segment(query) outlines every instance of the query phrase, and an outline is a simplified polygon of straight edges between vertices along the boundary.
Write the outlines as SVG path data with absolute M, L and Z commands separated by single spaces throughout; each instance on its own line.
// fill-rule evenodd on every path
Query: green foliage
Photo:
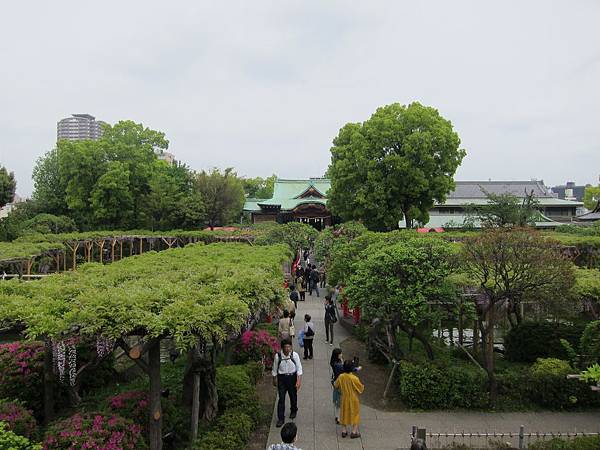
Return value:
M 576 350 L 579 346 L 579 341 L 583 331 L 583 326 L 579 324 L 575 325 L 571 325 L 551 322 L 524 322 L 509 330 L 504 339 L 505 356 L 509 361 L 526 362 L 533 362 L 539 358 L 553 358 L 570 359 L 567 349 L 560 343 L 561 339 L 565 340 Z
M 398 371 L 398 385 L 400 398 L 410 408 L 423 409 L 475 408 L 484 407 L 487 401 L 486 386 L 486 374 L 482 371 L 470 366 L 456 366 L 452 367 L 440 366 L 424 362 L 414 363 L 406 361 L 401 361 Z
M 169 164 L 157 159 L 157 154 L 167 149 L 168 143 L 163 133 L 154 131 L 129 121 L 122 121 L 112 126 L 107 126 L 101 139 L 94 141 L 58 141 L 57 147 L 38 160 L 33 175 L 35 186 L 33 197 L 36 203 L 47 213 L 72 217 L 80 229 L 147 227 L 153 229 L 185 228 L 202 226 L 204 222 L 204 204 L 200 195 L 195 191 L 192 174 L 185 166 Z
M 596 320 L 588 324 L 582 334 L 580 344 L 580 349 L 582 356 L 582 363 L 586 366 L 600 362 L 600 320 Z
M 16 183 L 13 171 L 9 173 L 5 167 L 0 166 L 0 208 L 4 207 L 7 203 L 12 202 L 15 195 L 16 189 Z
M 328 272 L 330 271 L 334 260 L 332 259 L 334 248 L 338 246 L 347 244 L 367 231 L 366 227 L 362 224 L 358 222 L 347 222 L 333 227 L 328 227 L 319 233 L 314 244 L 314 251 L 315 259 L 324 263 Z
M 270 245 L 280 243 L 285 244 L 294 252 L 299 249 L 303 249 L 312 248 L 319 233 L 315 228 L 307 224 L 296 222 L 289 222 L 282 225 L 275 225 L 268 227 L 265 233 L 257 237 L 256 243 L 260 245 Z
M 184 350 L 194 345 L 199 338 L 221 342 L 245 323 L 250 312 L 258 314 L 281 302 L 285 296 L 281 283 L 281 264 L 289 254 L 285 246 L 250 246 L 246 244 L 214 244 L 206 246 L 195 245 L 128 258 L 110 265 L 86 264 L 77 272 L 54 275 L 31 285 L 0 284 L 0 298 L 7 297 L 6 303 L 0 302 L 0 320 L 23 322 L 30 337 L 47 336 L 63 339 L 77 330 L 80 336 L 95 336 L 101 333 L 105 338 L 116 339 L 131 332 L 143 330 L 151 337 L 171 335 L 178 349 Z M 28 298 L 10 301 L 20 293 Z M 9 292 L 4 291 L 16 287 Z
M 567 379 L 566 376 L 575 372 L 568 362 L 553 358 L 544 359 L 540 358 L 533 364 L 529 370 L 529 378 L 525 386 L 529 398 L 538 405 L 554 409 L 568 409 L 578 406 L 587 406 L 600 404 L 595 394 L 590 390 L 588 386 L 576 380 Z
M 243 186 L 242 182 L 232 168 L 227 168 L 222 172 L 216 168 L 209 172 L 203 171 L 195 175 L 195 188 L 201 195 L 205 203 L 207 224 L 211 227 L 222 226 L 232 222 L 239 222 L 242 212 L 245 200 Z
M 37 438 L 38 432 L 36 421 L 31 412 L 18 401 L 12 401 L 0 400 L 0 422 L 4 422 L 7 426 L 7 429 L 18 435 L 31 439 Z
M 562 233 L 570 235 L 589 236 L 596 237 L 600 237 L 600 222 L 596 222 L 588 226 L 576 225 L 571 224 L 563 225 L 556 228 L 556 233 Z
M 0 422 L 0 448 L 8 450 L 42 450 L 42 446 L 38 444 L 30 442 L 30 440 L 24 436 L 20 436 L 8 430 L 6 425 L 4 422 Z
M 256 199 L 268 199 L 272 198 L 274 190 L 274 184 L 277 178 L 278 177 L 274 174 L 269 177 L 265 178 L 258 177 L 252 178 L 242 178 L 243 186 L 246 197 Z
M 507 230 L 501 229 L 493 229 L 481 233 L 475 237 L 465 238 L 462 254 L 462 262 L 465 271 L 485 293 L 491 305 L 506 304 L 508 317 L 512 324 L 522 321 L 520 314 L 520 306 L 523 301 L 535 302 L 549 308 L 554 308 L 567 298 L 575 282 L 575 272 L 573 264 L 562 252 L 557 242 L 528 229 Z
M 540 214 L 538 210 L 539 203 L 532 194 L 524 193 L 525 197 L 521 200 L 516 196 L 510 193 L 499 194 L 489 193 L 484 191 L 488 202 L 484 205 L 472 205 L 468 208 L 471 212 L 481 223 L 485 227 L 524 227 L 530 225 L 535 225 L 535 222 L 541 218 Z
M 581 374 L 581 379 L 584 381 L 597 383 L 595 384 L 600 385 L 600 364 L 596 363 L 589 367 L 584 371 Z
M 600 436 L 582 436 L 571 439 L 565 439 L 555 438 L 545 441 L 540 440 L 536 442 L 529 444 L 528 449 L 533 450 L 596 450 L 600 449 Z
M 331 179 L 331 188 L 328 194 L 328 205 L 334 214 L 346 220 L 361 220 L 370 230 L 396 229 L 399 221 L 404 217 L 409 229 L 415 221 L 424 223 L 428 222 L 428 213 L 435 201 L 443 202 L 454 186 L 453 175 L 466 154 L 464 150 L 459 148 L 460 140 L 449 121 L 440 116 L 437 110 L 415 103 L 405 106 L 397 103 L 381 107 L 366 122 L 346 124 L 333 141 L 332 154 L 328 175 Z
M 218 396 L 219 410 L 221 412 L 237 408 L 241 408 L 257 423 L 260 418 L 261 412 L 254 385 L 251 381 L 245 366 L 241 365 L 218 367 L 217 369 L 216 380 Z
M 590 210 L 594 210 L 597 207 L 600 200 L 600 186 L 591 186 L 587 185 L 585 189 L 583 201 L 586 208 Z
M 70 218 L 66 216 L 57 216 L 50 214 L 38 214 L 32 218 L 23 222 L 21 233 L 21 235 L 33 233 L 52 234 L 76 232 L 77 231 L 77 227 L 74 221 Z

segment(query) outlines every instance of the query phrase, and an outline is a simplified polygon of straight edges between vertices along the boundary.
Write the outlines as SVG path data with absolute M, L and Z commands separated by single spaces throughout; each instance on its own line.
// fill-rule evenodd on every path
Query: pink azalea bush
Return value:
M 37 437 L 37 424 L 31 412 L 23 406 L 17 402 L 9 401 L 0 401 L 0 422 L 6 422 L 6 429 L 11 431 L 17 435 L 24 436 L 30 439 Z
M 146 449 L 147 447 L 142 436 L 141 427 L 129 420 L 118 416 L 105 414 L 76 414 L 69 418 L 56 423 L 48 428 L 43 444 L 43 450 L 56 449 L 82 449 L 105 450 Z
M 0 344 L 0 398 L 15 398 L 22 401 L 37 414 L 41 414 L 43 400 L 42 395 L 44 347 L 43 342 L 12 342 L 14 343 Z
M 235 350 L 238 360 L 243 362 L 250 361 L 262 361 L 267 368 L 272 366 L 274 355 L 280 348 L 279 343 L 275 337 L 271 335 L 268 331 L 264 330 L 254 331 L 250 330 L 244 332 L 240 338 Z

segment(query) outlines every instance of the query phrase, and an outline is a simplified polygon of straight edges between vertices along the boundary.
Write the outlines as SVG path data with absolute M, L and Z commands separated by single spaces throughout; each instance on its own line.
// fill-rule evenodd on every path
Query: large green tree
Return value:
M 243 178 L 243 183 L 244 191 L 247 197 L 251 198 L 264 199 L 268 199 L 272 198 L 274 189 L 274 184 L 277 178 L 278 177 L 274 174 L 269 177 L 265 178 L 260 177 L 250 178 Z
M 594 210 L 600 201 L 600 186 L 594 186 L 588 185 L 585 189 L 584 197 L 583 202 L 584 200 L 584 205 L 587 209 Z
M 415 222 L 428 222 L 428 212 L 433 206 L 435 201 L 443 202 L 454 186 L 453 176 L 465 155 L 465 150 L 459 148 L 460 140 L 451 123 L 445 119 L 433 108 L 414 103 L 407 106 L 395 103 L 377 109 L 370 119 L 362 123 L 348 123 L 340 131 L 331 148 L 331 162 L 327 174 L 331 179 L 331 188 L 328 194 L 328 203 L 333 213 L 346 220 L 359 219 L 370 229 L 377 230 L 397 228 L 399 221 L 404 218 L 408 227 L 412 227 Z
M 203 171 L 197 174 L 195 180 L 196 188 L 203 198 L 206 210 L 206 216 L 207 222 L 211 229 L 217 226 L 221 226 L 240 219 L 245 199 L 242 180 L 238 178 L 233 168 L 227 168 L 223 171 L 215 168 L 209 172 Z
M 16 182 L 14 177 L 14 173 L 7 171 L 5 167 L 0 167 L 0 208 L 4 206 L 8 203 L 12 201 L 15 195 L 16 187 Z

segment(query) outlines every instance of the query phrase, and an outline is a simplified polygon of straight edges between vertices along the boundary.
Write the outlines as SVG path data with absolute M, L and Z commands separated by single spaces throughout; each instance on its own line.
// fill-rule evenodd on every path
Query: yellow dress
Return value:
M 335 382 L 333 385 L 341 391 L 340 423 L 343 425 L 358 425 L 360 422 L 360 405 L 359 396 L 364 390 L 364 386 L 356 375 L 352 373 L 342 373 Z

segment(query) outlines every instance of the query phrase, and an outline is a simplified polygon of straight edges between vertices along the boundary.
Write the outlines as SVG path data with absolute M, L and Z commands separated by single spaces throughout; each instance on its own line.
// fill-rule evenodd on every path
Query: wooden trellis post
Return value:
M 103 248 L 105 244 L 106 241 L 103 239 L 99 241 L 96 241 L 96 245 L 98 246 L 99 250 L 99 261 L 102 265 L 103 261 Z
M 75 271 L 77 267 L 76 264 L 76 253 L 79 247 L 79 241 L 75 241 L 73 247 L 70 242 L 65 242 L 65 243 L 72 252 L 72 270 Z M 65 271 L 66 269 L 66 256 L 65 258 Z
M 122 238 L 119 239 L 120 247 L 120 258 L 118 259 L 123 259 L 123 242 L 124 242 Z
M 140 253 L 138 254 L 142 255 L 143 253 L 143 238 L 140 237 L 139 240 L 139 249 Z
M 111 241 L 111 262 L 114 262 L 115 260 L 115 252 L 116 238 L 112 238 Z
M 86 249 L 87 261 L 88 263 L 91 262 L 92 255 L 93 251 L 93 247 L 94 243 L 93 241 L 84 241 L 85 249 Z

